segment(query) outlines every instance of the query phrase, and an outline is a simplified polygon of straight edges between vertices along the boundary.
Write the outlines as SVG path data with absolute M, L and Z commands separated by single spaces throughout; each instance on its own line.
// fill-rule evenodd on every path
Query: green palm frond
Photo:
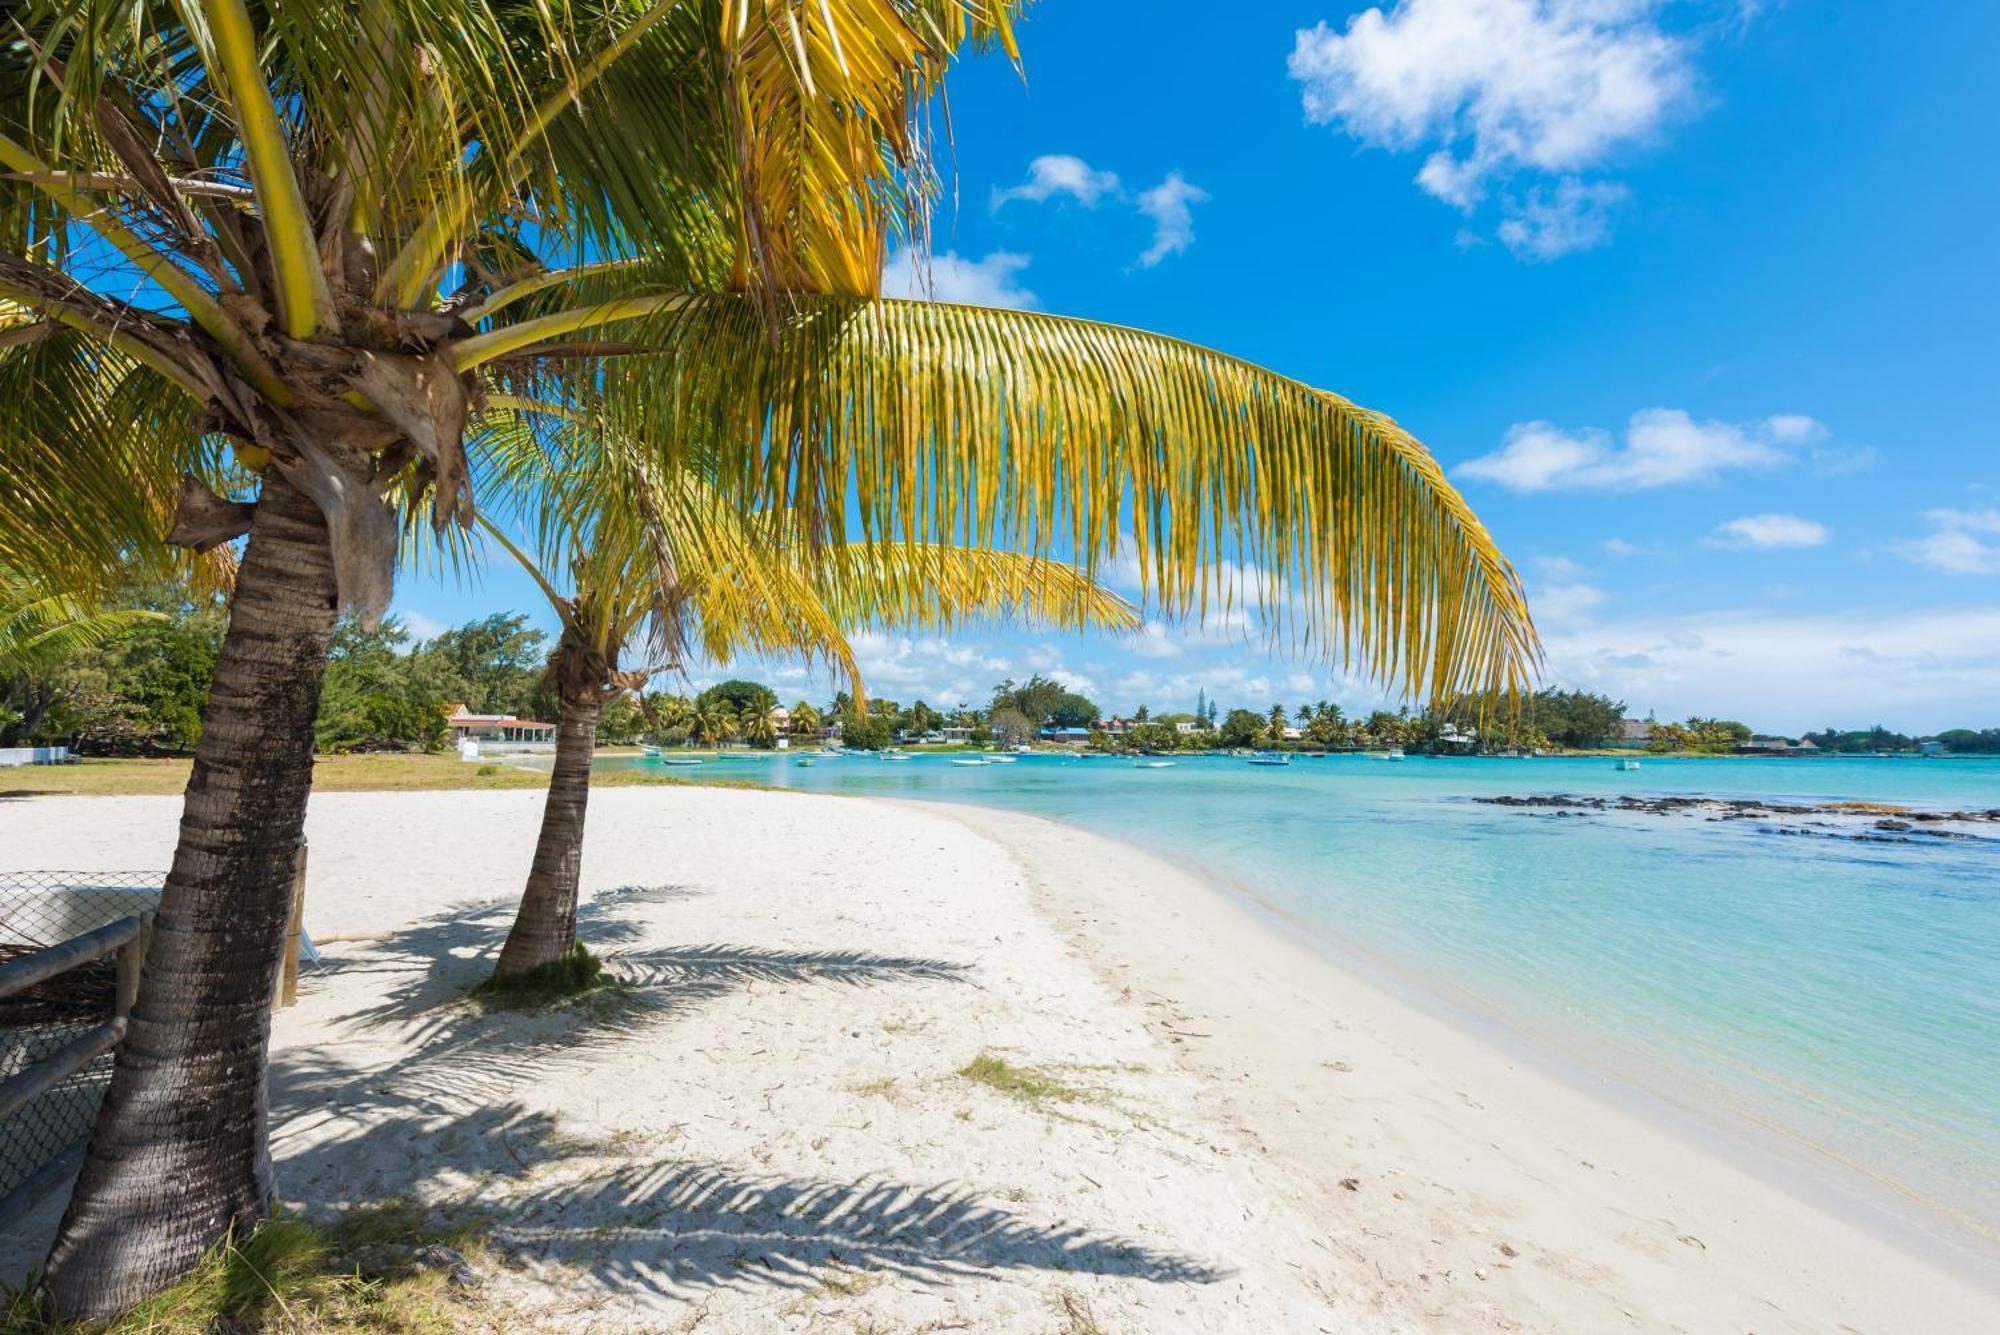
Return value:
M 0 567 L 0 673 L 58 660 L 96 647 L 136 626 L 168 619 L 159 613 L 142 609 L 105 609 L 92 606 L 70 594 L 52 592 L 22 572 Z

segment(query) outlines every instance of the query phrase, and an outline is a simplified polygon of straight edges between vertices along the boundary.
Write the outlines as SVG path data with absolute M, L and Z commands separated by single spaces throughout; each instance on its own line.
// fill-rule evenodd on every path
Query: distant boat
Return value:
M 795 760 L 795 765 L 802 768 L 811 767 L 816 763 L 814 759 L 809 757 L 802 757 Z
M 914 759 L 911 755 L 899 752 L 897 753 L 884 753 L 881 758 L 887 761 L 894 761 L 905 762 Z
M 1616 769 L 1622 772 L 1639 771 L 1642 763 L 1637 759 L 1631 758 L 1624 758 L 1617 762 Z
M 1369 753 L 1371 759 L 1386 761 L 1402 761 L 1406 759 L 1405 753 L 1401 747 L 1393 747 L 1383 752 Z
M 704 763 L 702 759 L 686 757 L 676 757 L 666 756 L 655 752 L 653 756 L 666 766 L 687 767 L 698 766 Z
M 1252 756 L 1246 763 L 1257 766 L 1271 766 L 1282 767 L 1291 765 L 1291 758 L 1287 756 Z
M 1007 764 L 1016 763 L 1017 757 L 1011 754 L 997 754 L 984 757 L 984 762 L 991 764 Z
M 987 763 L 984 759 L 974 758 L 955 758 L 950 758 L 949 763 L 956 766 L 977 767 L 982 767 Z
M 658 757 L 662 755 L 662 748 L 653 745 L 641 743 L 640 748 L 645 755 L 653 757 Z
M 1138 760 L 1133 763 L 1133 768 L 1146 769 L 1157 769 L 1173 767 L 1175 762 L 1171 760 Z

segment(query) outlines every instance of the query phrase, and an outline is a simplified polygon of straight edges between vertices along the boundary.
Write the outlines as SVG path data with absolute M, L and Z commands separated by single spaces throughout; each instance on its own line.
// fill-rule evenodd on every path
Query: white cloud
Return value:
M 1147 621 L 1138 633 L 1122 639 L 1119 644 L 1138 657 L 1156 660 L 1178 658 L 1183 652 L 1182 646 L 1163 623 L 1157 620 Z
M 1582 565 L 1570 558 L 1558 555 L 1542 555 L 1534 558 L 1534 563 L 1539 570 L 1552 579 L 1562 581 L 1575 581 L 1587 573 Z
M 887 297 L 931 298 L 941 302 L 1022 309 L 1036 306 L 1036 294 L 1020 286 L 1016 279 L 1031 261 L 1027 255 L 997 250 L 978 260 L 965 259 L 952 250 L 924 261 L 908 248 L 899 247 L 890 254 L 883 269 L 882 290 Z
M 1638 554 L 1641 549 L 1636 545 L 1620 537 L 1612 537 L 1604 541 L 1603 546 L 1606 551 L 1615 556 L 1625 558 Z
M 1828 432 L 1824 425 L 1814 418 L 1803 414 L 1776 414 L 1767 418 L 1765 424 L 1772 439 L 1785 444 L 1797 444 L 1817 442 L 1826 438 Z
M 1681 409 L 1650 408 L 1634 413 L 1621 446 L 1608 433 L 1595 428 L 1572 434 L 1546 421 L 1523 423 L 1510 428 L 1499 451 L 1464 462 L 1456 471 L 1462 476 L 1493 482 L 1516 492 L 1530 493 L 1564 489 L 1634 490 L 1707 480 L 1728 469 L 1769 468 L 1788 462 L 1791 457 L 1777 447 L 1768 422 L 1740 425 L 1713 420 L 1699 421 Z
M 1206 192 L 1186 181 L 1178 171 L 1169 173 L 1161 184 L 1140 194 L 1138 202 L 1138 210 L 1153 220 L 1155 229 L 1152 245 L 1139 257 L 1138 264 L 1143 268 L 1153 267 L 1169 256 L 1185 252 L 1194 240 L 1191 205 L 1207 201 L 1210 197 Z
M 1501 228 L 1509 247 L 1544 259 L 1579 246 L 1560 243 L 1601 232 L 1609 199 L 1581 193 L 1604 189 L 1574 178 L 1648 137 L 1688 98 L 1693 85 L 1687 44 L 1656 25 L 1657 0 L 1398 0 L 1389 8 L 1367 8 L 1338 32 L 1324 23 L 1298 32 L 1289 63 L 1309 121 L 1338 127 L 1366 144 L 1402 151 L 1432 149 L 1415 178 L 1423 190 L 1462 210 L 1475 208 L 1496 180 L 1527 172 L 1567 178 L 1544 208 L 1555 213 L 1517 215 Z
M 1823 524 L 1788 514 L 1766 513 L 1738 518 L 1719 525 L 1711 541 L 1713 545 L 1736 548 L 1774 549 L 1819 547 L 1829 542 L 1830 532 Z
M 1586 583 L 1576 582 L 1544 587 L 1530 596 L 1530 607 L 1538 626 L 1545 629 L 1575 624 L 1606 602 L 1606 595 L 1602 589 Z
M 2000 670 L 2000 607 L 1926 609 L 1844 608 L 1817 614 L 1775 615 L 1769 610 L 1727 610 L 1659 618 L 1617 619 L 1554 631 L 1545 637 L 1550 681 L 1610 693 L 1636 714 L 1678 719 L 1695 713 L 1738 718 L 1759 729 L 1791 735 L 1830 724 L 1862 726 L 1880 721 L 1904 730 L 1984 725 L 1992 720 L 1992 684 Z
M 1560 181 L 1552 191 L 1535 187 L 1524 200 L 1511 204 L 1497 232 L 1500 239 L 1516 256 L 1544 262 L 1603 244 L 1609 238 L 1611 210 L 1630 195 L 1626 187 L 1612 182 L 1590 183 L 1571 176 Z
M 406 610 L 395 613 L 404 630 L 409 634 L 412 643 L 434 639 L 444 633 L 447 627 L 436 620 L 420 612 Z
M 2000 542 L 1988 541 L 1988 535 L 2000 535 L 2000 510 L 1971 511 L 1952 509 L 1934 509 L 1922 516 L 1934 530 L 1925 536 L 1896 543 L 1892 549 L 1905 560 L 1945 573 L 1971 575 L 2000 574 Z
M 994 189 L 991 198 L 991 207 L 997 209 L 1014 200 L 1043 203 L 1058 195 L 1066 195 L 1089 207 L 1094 207 L 1106 195 L 1116 196 L 1120 187 L 1119 177 L 1113 172 L 1096 170 L 1080 158 L 1065 153 L 1037 156 L 1029 165 L 1028 177 L 1023 184 L 1006 189 Z

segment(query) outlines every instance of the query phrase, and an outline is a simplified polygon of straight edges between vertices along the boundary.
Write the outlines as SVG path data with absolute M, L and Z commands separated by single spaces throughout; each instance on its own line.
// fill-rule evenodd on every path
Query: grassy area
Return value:
M 321 792 L 535 789 L 547 787 L 547 773 L 497 762 L 469 763 L 451 754 L 324 755 L 315 762 L 314 789 Z M 89 759 L 62 766 L 29 766 L 0 769 L 0 798 L 43 795 L 179 795 L 186 787 L 191 762 L 186 759 Z M 758 788 L 767 786 L 743 779 L 656 775 L 634 769 L 595 775 L 595 786 L 695 786 Z
M 70 1335 L 88 1330 L 110 1335 L 209 1335 L 213 1332 L 276 1329 L 298 1332 L 369 1331 L 395 1335 L 435 1335 L 490 1326 L 478 1298 L 460 1282 L 491 1262 L 483 1247 L 483 1227 L 477 1223 L 439 1229 L 423 1209 L 400 1201 L 356 1210 L 330 1228 L 285 1215 L 266 1222 L 246 1238 L 217 1247 L 185 1278 L 105 1327 L 45 1321 L 27 1292 L 0 1292 L 0 1330 L 12 1335 Z
M 1040 1110 L 1053 1103 L 1096 1102 L 1101 1100 L 1102 1092 L 1066 1082 L 1047 1068 L 1019 1065 L 989 1052 L 983 1052 L 957 1073 L 961 1078 L 983 1085 L 1002 1095 Z

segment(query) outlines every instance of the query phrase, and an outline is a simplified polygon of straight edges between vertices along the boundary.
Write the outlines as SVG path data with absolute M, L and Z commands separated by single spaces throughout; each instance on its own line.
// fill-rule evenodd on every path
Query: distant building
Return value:
M 1080 745 L 1088 743 L 1092 733 L 1091 729 L 1081 727 L 1046 725 L 1037 733 L 1041 740 L 1066 745 Z
M 1941 741 L 1935 740 L 1920 741 L 1918 749 L 1922 755 L 1929 756 L 1940 756 L 1945 754 L 1945 746 Z
M 969 743 L 973 729 L 970 725 L 956 724 L 947 724 L 925 739 L 926 741 L 935 740 L 944 744 L 964 744 Z
M 1615 745 L 1638 746 L 1648 745 L 1652 742 L 1654 724 L 1652 719 L 1640 720 L 1625 719 L 1620 721 L 1614 740 Z
M 446 723 L 451 730 L 454 744 L 464 756 L 477 756 L 483 749 L 536 751 L 554 749 L 557 724 L 525 719 L 509 714 L 474 714 L 461 702 L 448 707 Z
M 1793 755 L 1817 753 L 1819 748 L 1809 739 L 1802 739 L 1796 742 L 1785 738 L 1759 735 L 1737 746 L 1738 753 L 1765 755 Z
M 1174 724 L 1175 733 L 1182 736 L 1192 735 L 1201 729 L 1202 725 L 1196 721 L 1182 720 Z

